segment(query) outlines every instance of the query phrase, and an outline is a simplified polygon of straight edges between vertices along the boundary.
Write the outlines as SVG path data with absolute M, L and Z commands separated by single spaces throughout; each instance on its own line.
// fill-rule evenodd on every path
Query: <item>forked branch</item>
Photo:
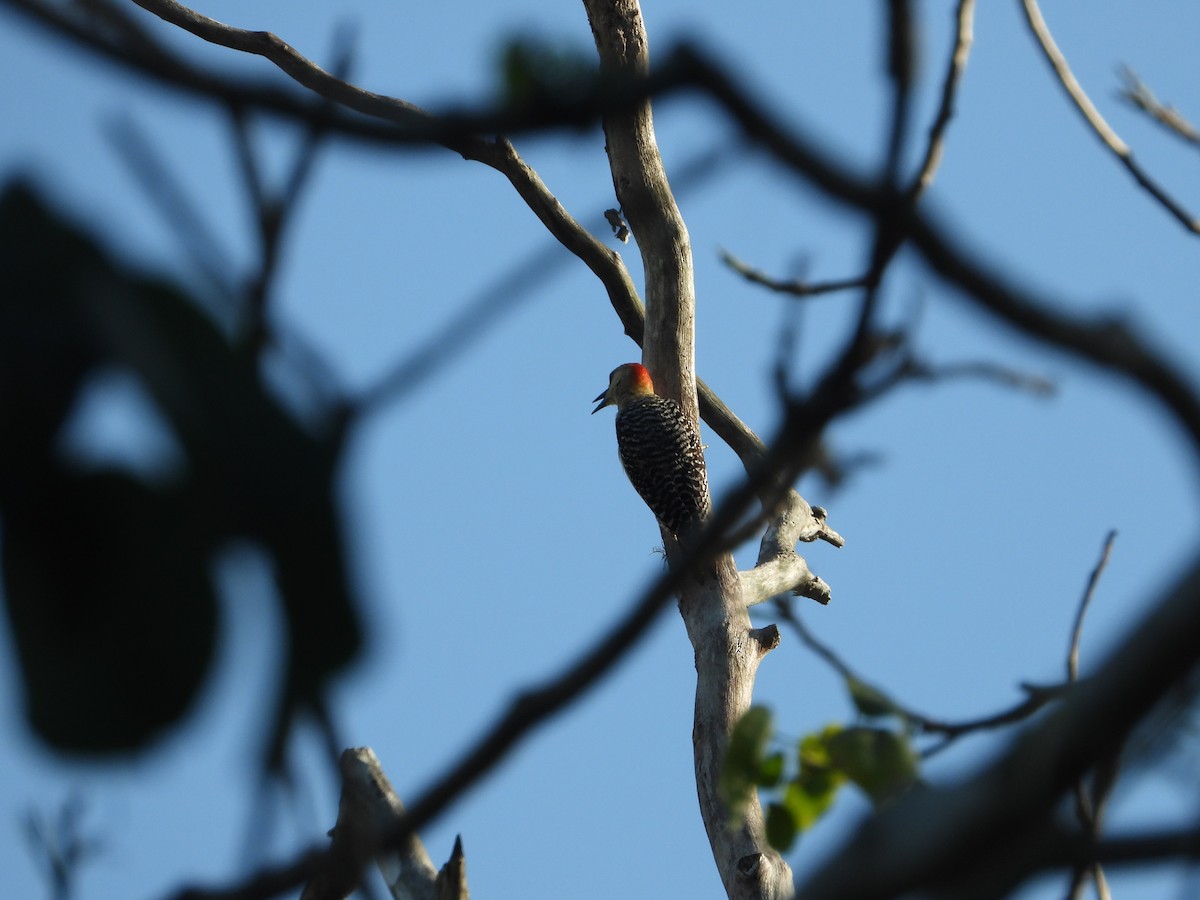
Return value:
M 1056 44 L 1035 0 L 1022 0 L 1028 24 L 1047 60 L 1063 88 L 1095 134 L 1120 161 L 1144 190 L 1148 193 L 1191 233 L 1200 234 L 1200 219 L 1195 218 L 1156 181 L 1135 159 L 1132 151 L 1109 124 L 1092 102 L 1072 73 L 1065 56 Z
M 751 625 L 733 558 L 727 550 L 704 557 L 683 582 L 678 604 L 695 652 L 697 677 L 693 738 L 696 785 L 701 813 L 718 870 L 728 897 L 749 900 L 790 897 L 793 892 L 791 868 L 766 841 L 762 811 L 756 796 L 743 809 L 733 814 L 717 790 L 732 727 L 750 706 L 757 665 L 776 641 L 764 641 Z M 687 415 L 697 416 L 694 346 L 695 295 L 691 248 L 687 230 L 674 199 L 656 143 L 649 98 L 627 109 L 610 112 L 603 120 L 610 167 L 617 196 L 642 255 L 647 297 L 643 359 L 661 393 L 679 402 Z M 599 55 L 602 74 L 644 76 L 649 70 L 648 39 L 638 0 L 583 0 Z M 682 547 L 668 541 L 668 554 L 673 566 L 679 566 Z

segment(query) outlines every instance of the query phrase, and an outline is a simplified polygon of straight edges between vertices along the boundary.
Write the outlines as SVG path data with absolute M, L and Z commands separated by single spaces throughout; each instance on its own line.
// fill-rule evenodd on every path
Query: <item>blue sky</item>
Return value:
M 1121 532 L 1084 635 L 1083 671 L 1097 664 L 1195 550 L 1197 474 L 1172 423 L 1132 388 L 1018 337 L 975 310 L 905 255 L 887 280 L 887 311 L 898 322 L 920 304 L 919 348 L 930 361 L 993 360 L 1056 380 L 1058 395 L 1042 400 L 977 382 L 908 387 L 832 429 L 836 450 L 877 452 L 883 460 L 836 494 L 814 479 L 799 486 L 847 539 L 847 547 L 809 546 L 809 564 L 834 588 L 831 606 L 802 608 L 806 622 L 858 669 L 909 705 L 943 718 L 969 718 L 1015 703 L 1018 683 L 1060 680 L 1074 607 L 1108 529 Z M 411 797 L 455 757 L 522 687 L 555 673 L 623 610 L 659 567 L 657 527 L 620 472 L 609 414 L 588 415 L 610 369 L 637 356 L 594 278 L 564 252 L 472 353 L 440 370 L 422 390 L 371 419 L 352 446 L 344 479 L 345 509 L 371 642 L 366 657 L 337 687 L 334 710 L 345 744 L 373 746 L 402 796 Z M 975 44 L 931 203 L 969 246 L 1018 281 L 1079 312 L 1123 316 L 1198 382 L 1195 288 L 1200 245 L 1139 190 L 1068 105 L 1026 31 L 1017 3 L 979 5 Z M 472 888 L 479 897 L 718 897 L 721 891 L 695 803 L 690 742 L 694 669 L 681 621 L 671 612 L 597 691 L 527 740 L 496 772 L 423 833 L 439 865 L 462 833 Z M 0 892 L 18 898 L 45 893 L 19 832 L 18 815 L 81 792 L 105 850 L 83 871 L 80 898 L 159 897 L 185 879 L 220 883 L 321 836 L 334 820 L 336 795 L 312 733 L 296 747 L 302 790 L 275 805 L 272 828 L 255 817 L 255 753 L 279 646 L 253 561 L 233 553 L 220 568 L 229 590 L 222 652 L 197 711 L 179 730 L 137 760 L 91 765 L 51 757 L 22 724 L 12 642 L 0 634 Z M 282 330 L 318 347 L 347 391 L 365 389 L 459 310 L 553 242 L 501 175 L 441 150 L 398 153 L 337 141 L 323 151 L 285 251 L 272 314 Z M 131 118 L 182 182 L 241 275 L 255 260 L 254 236 L 225 119 L 219 110 L 100 63 L 0 8 L 0 81 L 7 126 L 0 133 L 0 172 L 31 172 L 52 196 L 129 258 L 165 272 L 189 273 L 187 256 L 132 179 L 105 132 L 116 116 Z M 787 301 L 744 283 L 718 260 L 722 247 L 767 272 L 824 279 L 858 274 L 870 231 L 757 152 L 742 147 L 721 170 L 679 196 L 697 257 L 697 371 L 761 436 L 770 437 L 778 416 L 770 368 Z M 749 2 L 734 15 L 720 4 L 646 0 L 652 49 L 660 58 L 677 38 L 699 39 L 793 123 L 862 168 L 878 161 L 886 125 L 880 4 Z M 322 63 L 340 23 L 356 25 L 355 82 L 432 108 L 492 98 L 502 41 L 533 34 L 588 50 L 592 42 L 581 4 L 444 2 L 439 4 L 223 2 L 198 8 L 238 27 L 271 30 Z M 1197 211 L 1196 156 L 1115 98 L 1122 62 L 1182 111 L 1200 120 L 1194 49 L 1200 6 L 1103 2 L 1044 10 L 1081 83 L 1147 167 Z M 791 737 L 852 717 L 840 682 L 787 632 L 761 668 L 756 693 Z M 598 234 L 614 200 L 599 130 L 518 140 L 517 145 L 568 209 Z M 670 174 L 701 154 L 737 141 L 712 104 L 683 96 L 656 108 L 659 143 Z M 1195 816 L 1196 788 L 1169 767 L 1134 778 L 1116 797 L 1112 827 Z M 801 384 L 839 343 L 854 300 L 833 296 L 806 307 L 794 369 Z M 129 392 L 112 383 L 78 426 L 98 446 L 124 453 L 144 439 Z M 954 4 L 925 2 L 922 11 L 921 123 L 935 108 Z M 804 839 L 790 861 L 801 877 L 866 809 L 849 793 L 832 817 Z M 276 78 L 271 65 L 156 28 L 188 57 L 229 71 Z M 993 738 L 971 738 L 937 760 L 927 774 L 936 781 L 966 774 L 999 746 Z M 261 121 L 254 130 L 276 176 L 283 172 L 297 132 Z M 1174 896 L 1179 878 L 1114 873 L 1117 895 Z M 708 433 L 710 477 L 718 494 L 740 475 L 735 456 Z M 1060 883 L 1031 884 L 1021 896 L 1061 896 Z M 614 245 L 637 274 L 636 250 Z

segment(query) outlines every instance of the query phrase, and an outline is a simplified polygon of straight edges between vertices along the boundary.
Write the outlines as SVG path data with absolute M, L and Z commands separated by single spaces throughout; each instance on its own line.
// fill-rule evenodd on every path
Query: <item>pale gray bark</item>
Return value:
M 697 684 L 693 738 L 695 769 L 700 810 L 722 881 L 730 898 L 779 898 L 793 895 L 791 867 L 765 842 L 761 807 L 754 796 L 737 822 L 731 825 L 730 811 L 718 795 L 717 785 L 732 725 L 750 706 L 755 674 L 763 655 L 779 641 L 751 627 L 740 579 L 730 554 L 725 552 L 697 570 L 680 593 L 680 610 L 695 652 Z M 698 419 L 694 353 L 695 301 L 692 256 L 687 231 L 670 189 L 654 136 L 651 103 L 645 102 L 603 120 L 607 147 L 616 195 L 641 252 L 645 274 L 646 317 L 642 356 L 659 393 L 677 400 L 690 415 Z M 649 70 L 648 39 L 637 0 L 584 0 L 604 72 L 642 74 Z
M 339 766 L 343 783 L 337 822 L 331 833 L 334 853 L 344 864 L 339 867 L 342 877 L 324 875 L 307 884 L 301 900 L 342 900 L 356 885 L 362 867 L 368 860 L 364 858 L 364 848 L 379 847 L 405 813 L 405 806 L 391 785 L 375 753 L 369 748 L 350 748 L 342 753 Z M 436 870 L 420 838 L 413 833 L 399 844 L 393 844 L 374 858 L 393 900 L 469 900 L 461 838 L 457 840 L 450 858 L 440 871 Z

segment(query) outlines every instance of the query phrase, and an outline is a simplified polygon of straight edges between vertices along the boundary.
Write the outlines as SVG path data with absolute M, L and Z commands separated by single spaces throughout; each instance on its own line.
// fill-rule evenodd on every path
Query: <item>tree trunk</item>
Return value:
M 732 556 L 725 552 L 706 564 L 689 579 L 680 595 L 680 610 L 695 652 L 697 684 L 693 738 L 699 805 L 717 865 L 729 898 L 787 898 L 794 894 L 790 866 L 764 842 L 761 806 L 754 796 L 739 821 L 731 824 L 729 811 L 716 792 L 732 724 L 749 708 L 756 670 L 763 655 L 777 643 L 777 631 L 752 629 Z M 677 400 L 698 421 L 694 355 L 694 282 L 691 250 L 687 230 L 674 200 L 656 144 L 650 102 L 645 102 L 626 112 L 605 117 L 604 128 L 616 195 L 640 250 L 645 274 L 646 320 L 643 359 L 659 393 Z M 584 0 L 604 73 L 645 74 L 649 67 L 648 39 L 637 0 Z M 668 540 L 668 553 L 675 555 L 678 548 Z

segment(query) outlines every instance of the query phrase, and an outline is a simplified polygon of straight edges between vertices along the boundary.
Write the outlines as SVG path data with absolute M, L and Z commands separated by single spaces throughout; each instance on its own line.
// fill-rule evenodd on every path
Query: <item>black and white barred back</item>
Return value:
M 663 526 L 676 535 L 684 534 L 707 517 L 710 511 L 707 477 L 700 435 L 696 427 L 675 401 L 655 395 L 644 395 L 630 401 L 617 413 L 615 425 L 620 459 L 630 481 Z

